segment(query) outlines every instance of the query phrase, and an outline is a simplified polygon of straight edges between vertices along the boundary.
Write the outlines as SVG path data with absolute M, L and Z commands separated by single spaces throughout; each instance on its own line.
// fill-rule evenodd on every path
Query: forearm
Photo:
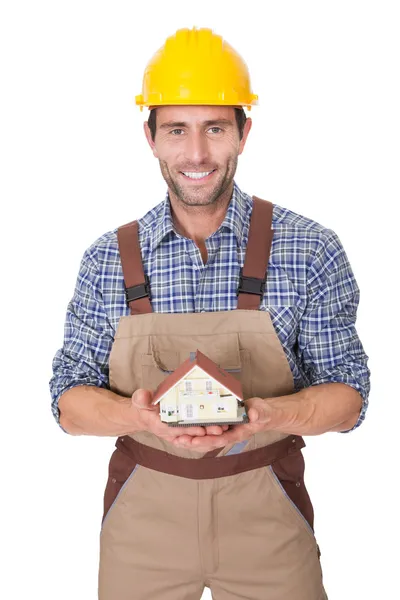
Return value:
M 60 398 L 58 404 L 60 411 L 60 424 L 70 435 L 117 436 L 137 431 L 136 419 L 137 411 L 132 405 L 131 398 L 126 398 L 106 389 L 93 386 L 76 386 L 66 391 Z
M 326 432 L 345 431 L 352 428 L 356 423 L 361 409 L 362 401 L 361 395 L 353 388 L 341 383 L 328 383 L 312 386 L 304 389 L 297 393 L 286 396 L 266 399 L 267 404 L 273 408 L 272 415 L 271 429 L 291 434 L 304 435 L 318 435 Z

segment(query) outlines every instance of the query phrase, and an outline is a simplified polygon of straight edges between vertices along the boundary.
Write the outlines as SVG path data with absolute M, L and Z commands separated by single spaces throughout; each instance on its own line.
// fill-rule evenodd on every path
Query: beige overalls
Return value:
M 304 482 L 303 438 L 267 430 L 256 434 L 248 440 L 204 453 L 176 447 L 146 431 L 118 438 L 109 466 L 109 476 L 104 497 L 104 513 L 100 541 L 99 600 L 200 600 L 205 586 L 211 588 L 213 600 L 326 600 L 319 558 L 320 554 L 313 530 L 313 510 Z M 127 398 L 138 388 L 153 389 L 197 348 L 241 380 L 245 398 L 287 395 L 294 390 L 292 373 L 268 312 L 258 310 L 263 293 L 272 238 L 272 204 L 254 197 L 246 256 L 239 287 L 238 310 L 201 313 L 153 314 L 148 294 L 148 280 L 143 271 L 136 221 L 117 230 L 127 298 L 132 314 L 120 319 L 110 358 L 110 388 Z

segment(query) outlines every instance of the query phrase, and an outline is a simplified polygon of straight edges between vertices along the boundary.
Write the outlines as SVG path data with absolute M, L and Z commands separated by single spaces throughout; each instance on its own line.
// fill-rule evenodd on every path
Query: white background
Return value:
M 64 434 L 51 417 L 48 383 L 52 358 L 62 343 L 65 310 L 73 291 L 82 253 L 101 234 L 142 215 L 164 197 L 166 187 L 142 134 L 142 123 L 147 114 L 134 106 L 134 95 L 140 93 L 143 70 L 148 59 L 178 27 L 209 26 L 231 43 L 246 59 L 260 104 L 250 112 L 254 122 L 245 152 L 240 158 L 236 181 L 244 189 L 309 217 L 336 231 L 345 247 L 361 291 L 357 328 L 372 368 L 371 404 L 365 424 L 351 435 L 332 434 L 306 439 L 306 482 L 316 510 L 316 533 L 321 549 L 325 581 L 330 600 L 398 598 L 399 527 L 397 425 L 399 417 L 398 352 L 399 135 L 399 18 L 397 2 L 339 1 L 224 2 L 220 1 L 150 3 L 82 0 L 21 2 L 3 2 L 0 15 L 1 157 L 2 363 L 3 367 L 1 440 L 2 480 L 1 540 L 3 552 L 0 596 L 9 600 L 25 598 L 96 600 L 98 537 L 108 460 L 114 446 L 113 438 L 75 437 Z

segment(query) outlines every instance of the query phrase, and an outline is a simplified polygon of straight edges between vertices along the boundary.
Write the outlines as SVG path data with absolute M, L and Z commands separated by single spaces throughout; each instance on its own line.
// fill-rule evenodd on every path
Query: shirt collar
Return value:
M 150 240 L 150 248 L 152 252 L 171 231 L 176 232 L 173 223 L 169 198 L 168 193 L 167 193 L 164 201 L 161 206 L 161 210 L 157 219 L 155 227 L 153 230 L 153 233 Z
M 243 237 L 243 231 L 248 213 L 248 196 L 242 192 L 234 181 L 233 191 L 231 199 L 224 219 L 219 229 L 225 227 L 234 233 L 237 239 L 239 247 L 241 246 Z M 157 219 L 156 224 L 151 237 L 150 246 L 152 252 L 170 232 L 174 232 L 178 236 L 174 226 L 172 217 L 169 197 L 167 193 L 164 201 L 161 206 L 161 210 Z
M 242 192 L 235 182 L 234 183 L 232 197 L 227 210 L 224 220 L 221 225 L 221 227 L 226 227 L 235 234 L 238 242 L 238 246 L 241 246 L 243 237 L 243 232 L 248 216 L 248 196 Z

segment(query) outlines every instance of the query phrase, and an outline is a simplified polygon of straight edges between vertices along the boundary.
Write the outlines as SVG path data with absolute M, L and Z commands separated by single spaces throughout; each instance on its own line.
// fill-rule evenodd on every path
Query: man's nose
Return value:
M 209 153 L 207 140 L 205 135 L 199 132 L 198 134 L 197 132 L 188 136 L 185 152 L 187 159 L 196 164 L 200 164 L 205 163 L 208 159 L 208 155 Z

